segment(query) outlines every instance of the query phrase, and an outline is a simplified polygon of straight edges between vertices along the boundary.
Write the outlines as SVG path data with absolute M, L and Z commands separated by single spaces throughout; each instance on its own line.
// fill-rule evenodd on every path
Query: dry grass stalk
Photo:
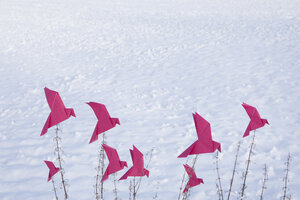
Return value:
M 230 183 L 230 185 L 228 193 L 227 200 L 231 199 L 230 198 L 230 196 L 233 184 L 234 178 L 236 171 L 237 161 L 240 148 L 241 141 L 239 141 L 237 148 L 237 153 L 236 153 L 234 166 L 232 176 Z
M 60 171 L 62 183 L 62 185 L 64 192 L 64 196 L 65 200 L 69 199 L 68 198 L 68 196 L 66 188 L 66 180 L 64 178 L 64 170 L 62 166 L 62 162 L 61 151 L 62 151 L 60 146 L 59 143 L 61 140 L 62 139 L 58 136 L 58 132 L 60 131 L 62 130 L 60 130 L 58 125 L 56 125 L 56 138 L 55 136 L 56 146 L 55 151 L 57 154 L 57 160 L 59 164 Z

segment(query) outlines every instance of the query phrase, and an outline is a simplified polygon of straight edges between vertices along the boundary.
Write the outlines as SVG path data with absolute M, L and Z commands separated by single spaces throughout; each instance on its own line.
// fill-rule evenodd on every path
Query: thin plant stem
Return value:
M 114 200 L 118 200 L 117 190 L 118 192 L 117 187 L 116 173 L 114 173 L 114 178 L 113 182 L 114 184 L 114 188 L 113 193 L 114 191 L 115 196 Z
M 289 152 L 288 156 L 286 164 L 285 162 L 286 165 L 285 176 L 283 180 L 284 180 L 284 185 L 283 190 L 284 194 L 282 198 L 284 200 L 287 198 L 289 199 L 290 197 L 287 196 L 287 192 L 288 188 L 287 184 L 288 182 L 288 178 L 290 163 L 290 161 L 291 157 Z
M 186 174 L 184 171 L 183 177 L 181 182 L 180 189 L 178 197 L 178 200 L 180 200 L 181 196 L 181 193 L 183 192 L 181 192 L 183 188 L 183 184 L 185 180 L 185 174 Z
M 235 155 L 235 161 L 233 170 L 232 177 L 230 183 L 230 185 L 228 193 L 227 200 L 231 199 L 230 198 L 230 196 L 233 184 L 234 178 L 236 172 L 236 168 L 238 156 L 240 148 L 241 141 L 238 142 L 236 157 Z
M 133 199 L 132 198 L 132 181 L 130 179 L 129 190 L 129 200 Z
M 65 184 L 64 175 L 64 171 L 62 167 L 62 161 L 60 153 L 59 141 L 59 137 L 58 135 L 59 129 L 60 131 L 58 124 L 56 127 L 56 138 L 55 136 L 56 141 L 56 145 L 57 159 L 59 163 L 60 171 L 62 182 L 62 184 L 64 192 L 64 196 L 65 200 L 69 199 L 68 198 L 68 196 Z
M 103 182 L 100 183 L 100 187 L 98 184 L 100 177 L 103 177 L 104 171 L 104 147 L 103 149 L 102 144 L 105 144 L 105 131 L 102 135 L 102 142 L 100 144 L 99 153 L 99 157 L 97 169 L 96 182 L 95 188 L 96 192 L 96 200 L 100 200 L 99 199 L 103 200 Z M 101 176 L 100 174 L 101 172 Z
M 136 191 L 137 193 L 136 188 L 137 186 L 135 182 L 136 182 L 135 177 L 133 179 L 133 200 L 137 199 L 136 198 Z
M 267 166 L 265 163 L 264 170 L 264 176 L 263 181 L 262 188 L 260 196 L 260 200 L 264 200 L 263 199 L 264 190 L 266 189 L 266 182 L 268 179 L 268 175 Z
M 52 177 L 51 181 L 52 179 L 53 189 L 55 196 L 56 200 L 58 200 L 57 192 L 56 189 L 55 184 L 53 179 Z
M 219 191 L 218 189 L 219 198 L 222 200 L 224 199 L 223 195 L 223 191 L 222 188 L 220 175 L 219 171 L 218 160 L 219 159 L 218 156 L 218 151 L 216 154 L 216 168 L 218 179 L 218 187 Z
M 251 161 L 250 159 L 253 152 L 252 150 L 254 145 L 255 137 L 255 135 L 256 131 L 254 131 L 253 137 L 249 152 L 247 163 L 246 170 L 245 170 L 243 183 L 241 191 L 241 200 L 244 198 L 244 194 L 246 187 L 246 181 L 249 170 L 250 161 Z

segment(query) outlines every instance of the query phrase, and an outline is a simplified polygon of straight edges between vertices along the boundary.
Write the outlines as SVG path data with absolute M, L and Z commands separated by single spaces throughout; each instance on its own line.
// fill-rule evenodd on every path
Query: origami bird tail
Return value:
M 183 193 L 189 192 L 188 191 L 190 187 L 189 182 L 186 184 L 184 191 L 183 189 Z
M 45 123 L 41 133 L 40 136 L 41 136 L 47 133 L 47 131 L 50 126 L 51 115 L 49 115 Z
M 189 155 L 194 154 L 192 152 L 194 148 L 195 145 L 197 145 L 197 141 L 195 142 L 191 145 L 189 145 L 191 146 L 187 148 L 183 153 L 178 156 L 178 158 L 187 157 Z
M 251 128 L 250 130 L 250 122 L 246 129 L 244 133 L 243 137 L 249 136 Z
M 122 180 L 127 179 L 127 178 L 130 174 L 133 168 L 132 167 L 118 180 Z
M 101 182 L 103 182 L 108 179 L 109 175 L 108 174 L 108 168 L 107 168 L 101 180 Z
M 89 143 L 90 144 L 95 141 L 98 140 L 97 129 L 98 131 L 98 127 L 97 125 L 90 140 Z

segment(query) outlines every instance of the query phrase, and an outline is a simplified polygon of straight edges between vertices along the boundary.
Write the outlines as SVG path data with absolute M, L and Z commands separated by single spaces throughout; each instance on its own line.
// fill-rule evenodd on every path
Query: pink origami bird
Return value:
M 61 122 L 67 119 L 71 116 L 77 117 L 76 116 L 73 109 L 71 108 L 66 108 L 58 92 L 51 90 L 45 87 L 44 89 L 47 101 L 51 111 L 42 130 L 41 135 L 41 136 L 47 133 L 48 128 L 49 128 L 56 125 Z
M 249 117 L 250 117 L 250 121 L 247 127 L 243 136 L 244 137 L 248 136 L 250 133 L 250 131 L 255 130 L 262 127 L 267 123 L 269 126 L 269 121 L 268 123 L 267 119 L 262 119 L 259 114 L 256 108 L 245 103 L 242 104 L 242 105 L 246 111 Z
M 90 103 L 87 103 L 93 110 L 98 120 L 94 131 L 89 143 L 91 143 L 97 140 L 98 140 L 98 135 L 116 126 L 116 124 L 118 124 L 120 125 L 119 119 L 117 118 L 111 118 L 104 104 L 97 103 L 93 102 L 88 102 Z
M 109 162 L 109 164 L 101 180 L 101 182 L 107 180 L 109 175 L 121 170 L 126 166 L 127 168 L 127 163 L 124 161 L 120 161 L 120 159 L 118 155 L 117 150 L 105 144 L 102 145 L 107 155 Z
M 128 176 L 134 176 L 132 177 L 139 176 L 145 176 L 149 177 L 149 172 L 148 170 L 144 168 L 144 164 L 143 155 L 133 144 L 133 150 L 130 149 L 131 158 L 132 158 L 133 165 L 119 180 L 127 179 Z
M 50 181 L 53 175 L 54 176 L 60 169 L 54 166 L 56 165 L 52 164 L 54 163 L 50 161 L 44 161 L 48 167 L 49 169 L 48 181 Z
M 177 157 L 186 157 L 189 155 L 195 154 L 210 153 L 214 152 L 217 148 L 221 153 L 221 144 L 212 140 L 211 129 L 209 122 L 208 122 L 197 113 L 195 113 L 194 115 L 193 113 L 194 122 L 195 124 L 198 137 L 198 140 L 196 141 L 181 154 Z
M 189 189 L 190 188 L 198 185 L 202 183 L 203 184 L 204 184 L 203 179 L 199 178 L 198 179 L 193 168 L 192 169 L 189 165 L 185 164 L 184 166 L 187 173 L 189 177 L 189 180 L 185 187 L 184 191 L 182 192 L 184 193 L 188 191 Z

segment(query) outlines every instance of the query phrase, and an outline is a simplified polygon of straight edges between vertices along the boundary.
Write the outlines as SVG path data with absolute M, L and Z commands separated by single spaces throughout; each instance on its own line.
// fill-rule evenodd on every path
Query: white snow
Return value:
M 246 164 L 251 137 L 241 138 L 250 119 L 240 104 L 245 102 L 256 107 L 263 118 L 267 118 L 270 123 L 257 131 L 255 154 L 252 158 L 246 191 L 248 199 L 258 199 L 265 162 L 270 170 L 264 199 L 279 199 L 282 194 L 284 166 L 288 153 L 292 154 L 289 188 L 293 199 L 300 199 L 300 161 L 299 157 L 300 113 L 300 0 L 121 0 L 50 0 L 0 0 L 0 199 L 8 200 L 53 199 L 52 184 L 47 182 L 48 170 L 43 160 L 55 160 L 53 139 L 55 132 L 53 127 L 43 138 L 39 136 L 49 112 L 43 90 L 45 86 L 59 92 L 66 106 L 74 109 L 77 116 L 62 123 L 62 145 L 64 152 L 64 166 L 69 184 L 70 199 L 94 199 L 93 188 L 95 180 L 99 143 L 88 144 L 96 123 L 94 113 L 85 102 L 94 101 L 105 104 L 112 117 L 120 118 L 121 125 L 107 132 L 107 144 L 118 149 L 121 159 L 132 165 L 128 149 L 134 145 L 146 155 L 153 148 L 153 156 L 149 166 L 150 178 L 144 178 L 137 199 L 151 199 L 158 191 L 158 199 L 177 199 L 180 184 L 186 160 L 176 157 L 197 138 L 191 112 L 197 112 L 211 123 L 214 140 L 222 143 L 220 166 L 223 188 L 227 192 L 231 175 L 237 143 L 242 139 L 238 171 L 234 184 L 233 200 L 237 196 L 241 186 L 241 176 Z M 204 180 L 205 184 L 192 188 L 190 199 L 217 199 L 216 189 L 215 154 L 200 155 L 196 167 L 196 174 Z M 128 199 L 128 181 L 119 181 L 118 187 L 120 199 Z M 112 176 L 105 184 L 105 199 L 113 199 Z M 119 179 L 126 169 L 116 174 Z M 57 174 L 54 179 L 58 184 L 60 179 Z M 62 198 L 62 190 L 58 192 Z

